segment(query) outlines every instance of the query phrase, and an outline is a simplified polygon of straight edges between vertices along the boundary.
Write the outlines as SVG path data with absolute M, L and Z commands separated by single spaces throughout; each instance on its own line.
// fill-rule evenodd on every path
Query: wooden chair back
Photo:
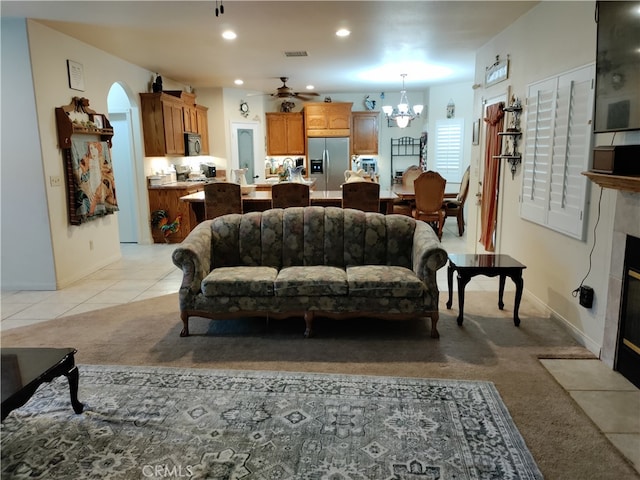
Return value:
M 360 182 L 351 182 L 342 184 L 342 208 L 349 208 L 372 212 L 380 212 L 380 184 L 374 182 L 362 181 Z
M 416 178 L 423 172 L 422 168 L 416 165 L 412 165 L 405 170 L 402 176 L 402 185 L 412 185 Z
M 469 189 L 470 167 L 468 167 L 463 175 L 459 191 L 458 193 L 446 194 L 444 199 L 443 206 L 445 210 L 445 221 L 447 217 L 456 217 L 460 236 L 462 236 L 464 232 L 464 204 L 465 204 Z
M 442 229 L 444 224 L 445 212 L 443 207 L 444 195 L 446 184 L 446 180 L 438 173 L 434 171 L 428 171 L 421 174 L 414 182 L 415 200 L 416 204 L 414 212 L 414 218 L 425 221 L 433 225 L 440 239 L 442 235 Z
M 293 182 L 281 182 L 273 185 L 271 190 L 272 196 L 271 208 L 303 207 L 310 205 L 310 192 L 309 185 L 303 183 Z
M 233 213 L 242 213 L 242 197 L 240 184 L 228 182 L 215 182 L 204 185 L 205 201 L 205 219 L 212 219 L 222 215 Z

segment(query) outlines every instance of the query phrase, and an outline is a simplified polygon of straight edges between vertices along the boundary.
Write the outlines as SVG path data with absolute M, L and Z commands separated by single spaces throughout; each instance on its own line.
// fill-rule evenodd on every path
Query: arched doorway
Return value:
M 109 121 L 114 129 L 114 136 L 112 148 L 112 157 L 119 208 L 117 215 L 119 230 L 119 239 L 121 243 L 139 243 L 139 229 L 140 221 L 138 211 L 136 180 L 137 179 L 135 161 L 134 137 L 132 125 L 132 105 L 126 92 L 119 83 L 114 83 L 110 89 L 107 100 Z

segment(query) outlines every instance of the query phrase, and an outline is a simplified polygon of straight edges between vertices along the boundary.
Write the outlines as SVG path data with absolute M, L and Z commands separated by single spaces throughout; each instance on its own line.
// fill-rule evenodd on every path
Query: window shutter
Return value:
M 589 71 L 582 70 L 570 76 L 564 76 L 559 79 L 555 128 L 556 145 L 552 159 L 549 201 L 549 226 L 576 238 L 582 238 L 584 212 L 588 179 L 580 173 L 588 169 L 588 161 L 591 144 L 591 125 L 593 96 L 592 77 Z
M 463 146 L 463 134 L 464 126 L 463 119 L 443 119 L 436 122 L 435 159 L 434 169 L 444 177 L 451 183 L 460 183 L 462 174 Z
M 551 161 L 551 154 L 553 147 L 553 127 L 555 104 L 554 92 L 557 82 L 556 78 L 533 85 L 529 89 L 527 103 L 527 114 L 524 133 L 525 137 L 523 163 L 523 175 L 521 216 L 537 223 L 546 223 L 546 199 L 549 182 L 549 168 Z
M 580 172 L 588 169 L 589 154 L 591 145 L 591 129 L 594 67 L 590 65 L 530 86 L 528 91 L 523 163 L 523 177 L 521 207 L 521 217 L 579 239 L 583 239 L 584 210 L 586 202 L 587 180 Z

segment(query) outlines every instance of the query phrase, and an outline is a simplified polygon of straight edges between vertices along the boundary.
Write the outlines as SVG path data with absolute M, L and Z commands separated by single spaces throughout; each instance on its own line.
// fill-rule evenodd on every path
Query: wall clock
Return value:
M 239 110 L 240 112 L 245 118 L 248 117 L 249 113 L 249 107 L 247 103 L 243 100 L 241 100 Z

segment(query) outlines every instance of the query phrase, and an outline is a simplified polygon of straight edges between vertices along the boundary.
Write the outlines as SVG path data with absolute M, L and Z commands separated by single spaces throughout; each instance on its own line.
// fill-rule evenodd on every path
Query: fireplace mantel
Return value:
M 608 188 L 613 189 L 630 192 L 640 193 L 640 176 L 623 176 L 607 174 L 602 174 L 588 171 L 581 173 L 586 176 L 592 181 L 604 188 Z

